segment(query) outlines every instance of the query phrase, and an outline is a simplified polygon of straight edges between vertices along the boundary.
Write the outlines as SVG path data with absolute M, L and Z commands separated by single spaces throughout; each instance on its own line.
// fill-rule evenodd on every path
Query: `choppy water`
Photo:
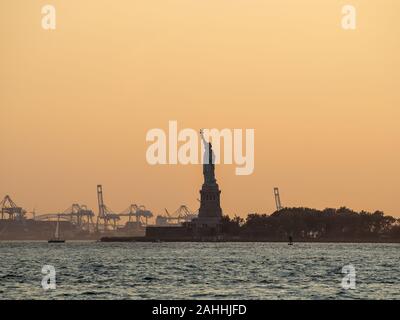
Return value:
M 304 244 L 296 243 L 293 247 L 283 243 L 110 243 L 72 242 L 64 244 L 49 244 L 42 242 L 0 242 L 0 299 L 384 299 L 400 299 L 400 244 Z M 342 267 L 352 263 L 356 269 L 356 290 L 345 290 L 341 288 Z M 43 265 L 53 265 L 56 269 L 57 289 L 44 291 L 41 285 Z

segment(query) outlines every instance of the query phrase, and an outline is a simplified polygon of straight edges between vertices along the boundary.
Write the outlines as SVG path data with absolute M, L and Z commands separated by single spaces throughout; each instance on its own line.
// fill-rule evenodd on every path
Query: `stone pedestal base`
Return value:
M 220 192 L 218 184 L 210 185 L 203 184 L 201 191 L 200 189 L 201 203 L 199 211 L 198 219 L 210 219 L 211 224 L 215 219 L 222 219 L 222 210 L 220 206 Z M 204 220 L 206 224 L 207 220 Z

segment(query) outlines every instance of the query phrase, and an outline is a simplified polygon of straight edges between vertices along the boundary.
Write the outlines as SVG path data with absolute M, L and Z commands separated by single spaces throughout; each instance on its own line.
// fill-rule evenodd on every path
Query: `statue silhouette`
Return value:
M 215 155 L 212 149 L 212 145 L 211 143 L 206 141 L 204 137 L 203 132 L 204 131 L 200 130 L 200 133 L 204 146 L 203 167 L 204 184 L 209 185 L 214 185 L 216 184 L 215 173 Z

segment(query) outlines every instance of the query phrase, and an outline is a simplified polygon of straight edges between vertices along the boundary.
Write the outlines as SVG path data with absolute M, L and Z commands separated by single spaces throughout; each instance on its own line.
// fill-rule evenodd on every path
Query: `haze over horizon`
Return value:
M 154 127 L 168 131 L 168 121 L 178 120 L 178 128 L 255 129 L 255 170 L 251 176 L 235 176 L 235 165 L 216 165 L 216 177 L 221 190 L 221 204 L 224 214 L 246 216 L 249 212 L 270 213 L 274 210 L 273 186 L 279 187 L 283 206 L 320 208 L 346 206 L 355 210 L 381 211 L 400 218 L 400 204 L 397 198 L 400 178 L 399 124 L 400 114 L 400 19 L 400 2 L 395 0 L 350 1 L 286 0 L 275 1 L 252 0 L 152 0 L 82 1 L 3 0 L 0 4 L 0 118 L 0 141 L 2 148 L 0 163 L 0 199 L 8 193 L 19 206 L 42 213 L 63 211 L 73 203 L 86 204 L 97 213 L 96 184 L 103 184 L 105 204 L 118 213 L 133 203 L 143 204 L 157 215 L 167 208 L 171 213 L 183 203 L 196 211 L 203 177 L 201 165 L 149 165 L 146 161 L 146 132 Z M 52 3 L 57 9 L 57 30 L 47 32 L 41 28 L 41 6 Z M 342 5 L 352 3 L 357 9 L 357 30 L 345 31 L 340 27 Z

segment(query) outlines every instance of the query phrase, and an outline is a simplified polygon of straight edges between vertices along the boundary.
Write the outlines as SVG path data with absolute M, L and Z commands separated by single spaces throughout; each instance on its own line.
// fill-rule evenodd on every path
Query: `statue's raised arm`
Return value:
M 205 140 L 203 132 L 203 129 L 200 129 L 200 135 L 204 145 L 205 149 L 208 149 L 208 142 Z
M 216 183 L 215 174 L 214 161 L 215 163 L 215 156 L 212 149 L 212 145 L 211 143 L 206 141 L 204 137 L 203 130 L 200 130 L 200 133 L 204 146 L 203 167 L 204 183 L 209 185 L 213 185 Z

